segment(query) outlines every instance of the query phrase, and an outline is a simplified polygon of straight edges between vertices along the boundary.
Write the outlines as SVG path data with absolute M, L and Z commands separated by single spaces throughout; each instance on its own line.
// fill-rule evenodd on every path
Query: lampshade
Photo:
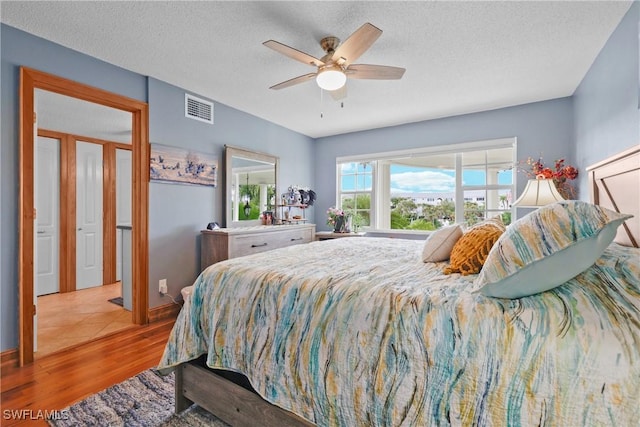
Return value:
M 557 190 L 553 179 L 533 179 L 528 181 L 523 194 L 511 205 L 521 207 L 538 207 L 547 205 L 564 199 Z
M 318 72 L 316 77 L 316 81 L 319 87 L 325 90 L 331 91 L 336 90 L 342 87 L 345 83 L 347 78 L 342 69 L 342 68 L 337 65 L 328 65 L 321 68 Z

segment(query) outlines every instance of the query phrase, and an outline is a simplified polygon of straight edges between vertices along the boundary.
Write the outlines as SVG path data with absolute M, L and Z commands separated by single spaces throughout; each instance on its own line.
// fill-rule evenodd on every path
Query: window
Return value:
M 370 226 L 371 220 L 372 187 L 373 179 L 373 163 L 364 161 L 366 162 L 355 162 L 341 163 L 338 168 L 339 172 L 339 181 L 340 185 L 339 198 L 340 201 L 339 206 L 344 210 L 352 212 L 359 220 L 359 225 L 364 226 Z
M 382 153 L 360 158 L 337 158 L 337 167 L 339 187 L 337 194 L 338 205 L 345 210 L 352 211 L 363 226 L 373 229 L 394 229 L 433 230 L 452 223 L 463 223 L 470 225 L 485 218 L 501 215 L 507 225 L 511 220 L 511 202 L 516 188 L 512 168 L 515 161 L 515 137 L 494 141 L 486 141 L 390 153 Z

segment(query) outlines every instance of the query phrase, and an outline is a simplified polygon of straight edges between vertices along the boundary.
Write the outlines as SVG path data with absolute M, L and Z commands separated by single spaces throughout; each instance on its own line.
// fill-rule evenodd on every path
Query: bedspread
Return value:
M 640 251 L 612 244 L 592 268 L 550 292 L 514 300 L 492 299 L 470 291 L 475 276 L 442 275 L 443 263 L 423 263 L 420 258 L 423 242 L 397 239 L 363 238 L 315 242 L 222 262 L 207 268 L 196 281 L 190 301 L 179 315 L 159 366 L 164 373 L 179 364 L 207 354 L 207 366 L 244 373 L 262 398 L 320 425 L 360 426 L 499 425 L 639 425 L 640 411 Z

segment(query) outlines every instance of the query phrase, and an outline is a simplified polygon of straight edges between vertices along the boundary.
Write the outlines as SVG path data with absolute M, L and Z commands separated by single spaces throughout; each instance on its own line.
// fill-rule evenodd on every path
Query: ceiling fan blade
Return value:
M 270 89 L 278 90 L 281 89 L 305 82 L 316 77 L 316 73 L 310 73 L 308 74 L 302 75 L 288 80 L 275 85 L 270 87 Z
M 369 23 L 365 23 L 342 43 L 338 47 L 331 58 L 337 62 L 340 58 L 344 58 L 345 61 L 343 65 L 345 67 L 359 58 L 365 51 L 369 49 L 382 33 L 383 31 Z
M 324 62 L 308 54 L 273 40 L 268 40 L 262 44 L 288 57 L 308 65 L 317 66 L 324 65 Z
M 345 99 L 347 96 L 347 85 L 345 84 L 340 88 L 329 92 L 331 96 L 335 101 L 339 101 Z
M 345 73 L 348 78 L 357 79 L 369 79 L 390 80 L 401 79 L 405 72 L 404 68 L 388 66 L 363 64 L 353 64 L 347 68 Z

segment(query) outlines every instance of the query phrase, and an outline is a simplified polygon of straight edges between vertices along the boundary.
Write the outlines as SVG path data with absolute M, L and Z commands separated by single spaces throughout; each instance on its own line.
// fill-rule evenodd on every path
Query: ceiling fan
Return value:
M 347 79 L 364 79 L 393 80 L 402 78 L 405 68 L 379 65 L 359 64 L 353 64 L 378 38 L 382 34 L 382 30 L 369 23 L 365 23 L 341 44 L 337 37 L 331 36 L 323 38 L 320 42 L 322 49 L 327 53 L 320 59 L 271 39 L 262 44 L 282 54 L 300 62 L 317 67 L 317 71 L 293 78 L 270 87 L 270 89 L 278 90 L 302 83 L 315 78 L 319 87 L 330 92 L 337 99 L 344 97 L 346 88 L 345 84 Z

